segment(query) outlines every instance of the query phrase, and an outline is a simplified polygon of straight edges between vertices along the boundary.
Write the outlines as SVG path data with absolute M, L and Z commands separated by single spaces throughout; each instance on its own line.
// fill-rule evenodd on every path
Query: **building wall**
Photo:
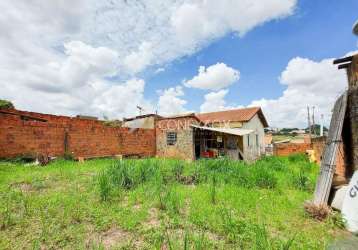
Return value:
M 312 149 L 311 143 L 275 143 L 273 149 L 273 154 L 276 156 L 288 156 L 294 154 L 302 153 L 306 153 L 307 150 Z
M 198 124 L 197 120 L 191 117 L 182 117 L 184 118 L 166 119 L 161 119 L 156 122 L 156 134 L 157 138 L 156 147 L 156 154 L 158 157 L 179 159 L 190 160 L 195 160 L 194 143 L 194 139 L 193 128 L 190 127 L 190 124 Z M 177 142 L 173 145 L 167 145 L 167 132 L 177 132 Z
M 244 123 L 243 124 L 242 128 L 245 129 L 249 129 L 254 130 L 254 133 L 249 134 L 243 136 L 244 158 L 246 160 L 254 160 L 265 154 L 265 137 L 264 128 L 262 123 L 257 114 L 248 122 Z M 256 138 L 256 134 L 258 137 L 258 142 L 257 144 Z M 248 136 L 250 141 L 250 146 L 248 143 Z
M 242 122 L 238 122 L 230 121 L 232 122 L 226 121 L 222 121 L 224 122 L 215 122 L 211 124 L 213 128 L 214 127 L 224 127 L 228 125 L 229 125 L 230 128 L 240 128 L 244 125 L 243 124 Z
M 321 137 L 311 138 L 311 143 L 312 149 L 314 152 L 317 164 L 321 164 L 321 162 L 326 143 L 327 138 L 324 136 Z M 345 172 L 346 166 L 346 161 L 344 153 L 344 146 L 342 141 L 341 143 L 339 143 L 338 149 L 336 157 L 336 165 L 335 174 L 339 176 L 344 177 L 346 176 L 346 170 Z
M 155 119 L 157 119 L 153 116 L 149 116 L 151 117 L 146 117 L 133 120 L 129 121 L 125 121 L 123 124 L 123 127 L 136 128 L 153 129 L 155 128 Z
M 24 155 L 35 155 L 42 154 L 52 156 L 63 156 L 67 146 L 67 152 L 71 153 L 76 157 L 94 157 L 111 156 L 120 154 L 124 155 L 155 156 L 155 129 L 139 129 L 131 131 L 127 128 L 109 127 L 105 125 L 101 121 L 81 119 L 62 116 L 49 115 L 30 112 L 14 111 L 18 113 L 48 120 L 47 122 L 43 122 L 31 120 L 22 120 L 19 116 L 0 114 L 0 158 L 6 158 Z

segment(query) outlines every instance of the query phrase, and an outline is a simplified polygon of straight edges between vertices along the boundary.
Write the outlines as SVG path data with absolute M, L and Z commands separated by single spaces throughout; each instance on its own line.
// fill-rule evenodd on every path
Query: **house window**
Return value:
M 175 144 L 177 140 L 177 133 L 175 132 L 167 132 L 167 145 L 175 145 Z
M 247 145 L 250 146 L 250 135 L 247 135 Z

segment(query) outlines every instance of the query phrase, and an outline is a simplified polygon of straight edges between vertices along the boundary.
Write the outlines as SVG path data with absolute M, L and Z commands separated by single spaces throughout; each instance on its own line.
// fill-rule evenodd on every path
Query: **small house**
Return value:
M 158 157 L 165 157 L 192 160 L 203 158 L 213 158 L 223 156 L 236 160 L 242 160 L 251 161 L 258 158 L 265 153 L 264 128 L 268 126 L 266 119 L 263 114 L 261 108 L 255 107 L 253 108 L 237 109 L 225 111 L 197 114 L 193 113 L 169 117 L 161 117 L 156 120 L 156 151 Z

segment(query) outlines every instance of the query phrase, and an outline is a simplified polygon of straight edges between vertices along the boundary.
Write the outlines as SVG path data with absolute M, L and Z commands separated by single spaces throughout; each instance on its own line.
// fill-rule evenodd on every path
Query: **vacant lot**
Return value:
M 289 158 L 266 158 L 252 165 L 226 160 L 211 160 L 188 163 L 180 161 L 151 159 L 143 160 L 93 160 L 82 163 L 58 160 L 45 167 L 27 165 L 23 163 L 0 162 L 0 249 L 28 248 L 41 249 L 102 249 L 117 248 L 172 249 L 301 249 L 322 249 L 335 238 L 344 237 L 344 231 L 338 228 L 342 221 L 335 214 L 322 223 L 305 216 L 303 202 L 311 198 L 318 166 L 308 163 L 303 156 L 294 156 Z

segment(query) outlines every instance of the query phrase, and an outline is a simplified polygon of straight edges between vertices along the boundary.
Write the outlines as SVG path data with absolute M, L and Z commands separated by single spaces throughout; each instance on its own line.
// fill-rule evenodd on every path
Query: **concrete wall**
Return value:
M 46 119 L 46 122 L 31 120 L 23 120 L 18 116 L 3 114 L 0 113 L 0 158 L 6 158 L 24 155 L 35 155 L 42 154 L 52 156 L 63 156 L 67 146 L 67 152 L 71 153 L 76 157 L 94 157 L 111 156 L 120 154 L 124 155 L 155 156 L 155 129 L 138 129 L 132 132 L 128 128 L 112 127 L 108 127 L 101 121 L 81 119 L 62 116 L 58 116 L 12 110 L 13 112 L 24 115 L 28 115 L 39 118 Z
M 157 138 L 156 145 L 156 154 L 158 157 L 169 158 L 181 159 L 188 160 L 195 160 L 194 143 L 194 139 L 193 128 L 190 127 L 190 124 L 198 124 L 197 120 L 191 117 L 185 117 L 181 118 L 161 119 L 156 122 L 156 134 Z M 177 142 L 173 145 L 167 145 L 167 132 L 177 132 Z
M 262 123 L 257 114 L 248 122 L 243 124 L 242 128 L 245 129 L 249 129 L 254 130 L 254 132 L 248 135 L 244 135 L 243 137 L 244 157 L 245 160 L 254 160 L 265 154 L 265 137 L 264 128 Z M 248 145 L 248 136 L 250 139 L 250 145 Z M 257 144 L 256 138 L 256 134 L 258 137 L 258 142 Z
M 130 121 L 126 121 L 123 123 L 123 127 L 136 128 L 150 129 L 154 129 L 155 127 L 155 119 L 157 119 L 153 116 L 149 116 L 151 117 L 146 117 L 132 120 Z

